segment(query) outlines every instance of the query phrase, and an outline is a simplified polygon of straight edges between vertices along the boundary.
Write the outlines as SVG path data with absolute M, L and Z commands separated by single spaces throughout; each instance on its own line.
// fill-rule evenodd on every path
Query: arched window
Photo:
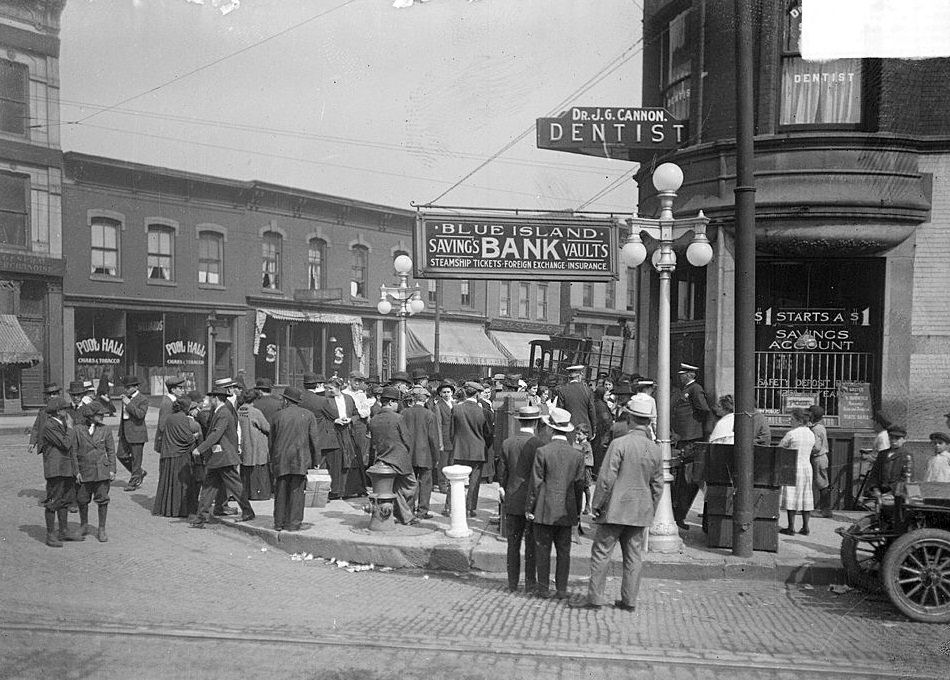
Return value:
M 262 249 L 262 288 L 272 290 L 276 290 L 280 289 L 281 283 L 281 260 L 282 238 L 280 234 L 272 231 L 268 231 L 263 234 Z
M 351 297 L 367 298 L 368 282 L 369 251 L 367 247 L 362 245 L 353 245 L 352 250 Z
M 90 225 L 91 235 L 91 272 L 93 275 L 119 277 L 119 238 L 120 224 L 117 220 L 101 217 L 93 217 Z
M 174 229 L 161 225 L 149 225 L 147 232 L 147 276 L 149 280 L 173 281 Z
M 223 285 L 223 235 L 213 231 L 200 231 L 199 236 L 199 252 L 198 283 L 212 285 Z
M 326 257 L 326 242 L 318 238 L 314 238 L 309 241 L 308 258 L 308 281 L 310 290 L 317 290 L 326 288 L 326 271 L 325 267 Z

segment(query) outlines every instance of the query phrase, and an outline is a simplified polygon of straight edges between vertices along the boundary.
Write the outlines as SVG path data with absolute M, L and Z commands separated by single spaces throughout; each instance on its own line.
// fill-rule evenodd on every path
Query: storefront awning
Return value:
M 550 340 L 550 335 L 536 334 L 512 331 L 499 331 L 491 330 L 489 335 L 500 349 L 511 358 L 510 365 L 521 367 L 528 367 L 530 358 L 530 340 Z M 539 354 L 536 358 L 540 358 Z
M 506 366 L 509 362 L 507 357 L 494 345 L 481 324 L 470 324 L 459 322 L 440 322 L 439 327 L 439 362 L 453 364 L 488 366 Z M 407 361 L 434 361 L 434 350 L 435 326 L 434 321 L 410 319 L 407 322 Z
M 42 354 L 38 352 L 23 330 L 15 315 L 0 314 L 0 364 L 9 364 L 34 365 L 42 360 Z
M 253 352 L 256 356 L 259 351 L 260 337 L 264 327 L 267 317 L 282 321 L 349 325 L 351 329 L 354 355 L 359 360 L 362 356 L 362 319 L 357 316 L 335 313 L 331 313 L 301 310 L 293 310 L 272 308 L 256 309 L 255 331 L 256 329 Z

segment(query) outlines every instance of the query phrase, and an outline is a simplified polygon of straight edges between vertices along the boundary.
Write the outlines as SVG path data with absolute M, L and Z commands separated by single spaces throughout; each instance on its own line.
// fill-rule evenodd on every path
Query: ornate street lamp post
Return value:
M 388 315 L 394 308 L 399 319 L 399 334 L 397 364 L 397 371 L 406 371 L 407 357 L 407 333 L 406 320 L 408 316 L 421 312 L 425 306 L 421 296 L 418 284 L 410 287 L 408 280 L 413 266 L 411 258 L 406 255 L 399 255 L 394 259 L 393 266 L 399 278 L 399 284 L 395 286 L 380 285 L 380 299 L 377 305 L 377 311 L 382 315 Z
M 686 253 L 687 260 L 694 266 L 704 267 L 712 260 L 713 251 L 705 232 L 708 220 L 701 210 L 696 218 L 674 220 L 672 208 L 676 192 L 683 184 L 683 171 L 674 163 L 664 163 L 654 170 L 653 179 L 660 203 L 660 215 L 658 219 L 636 217 L 629 219 L 630 233 L 621 250 L 621 258 L 629 267 L 637 267 L 646 260 L 647 250 L 640 237 L 644 233 L 659 243 L 652 257 L 652 262 L 659 275 L 657 436 L 663 459 L 665 483 L 660 505 L 650 531 L 649 549 L 658 552 L 678 552 L 682 545 L 672 511 L 670 462 L 671 458 L 670 419 L 671 401 L 670 397 L 671 375 L 670 356 L 671 278 L 676 266 L 676 257 L 673 247 L 673 242 L 693 231 L 693 237 Z

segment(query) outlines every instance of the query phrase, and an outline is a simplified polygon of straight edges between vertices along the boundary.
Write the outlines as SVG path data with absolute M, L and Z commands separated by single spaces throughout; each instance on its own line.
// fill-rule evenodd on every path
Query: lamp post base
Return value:
M 671 496 L 671 485 L 673 477 L 669 470 L 669 460 L 664 460 L 664 486 L 659 506 L 655 515 L 649 534 L 648 551 L 659 553 L 673 553 L 680 552 L 683 547 L 683 542 L 679 535 L 679 531 L 674 518 Z

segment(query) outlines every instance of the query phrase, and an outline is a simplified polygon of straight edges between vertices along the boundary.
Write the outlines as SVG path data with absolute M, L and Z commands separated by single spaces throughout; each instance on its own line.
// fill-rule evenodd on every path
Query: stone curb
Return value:
M 397 538 L 386 542 L 369 535 L 352 538 L 322 537 L 304 533 L 278 532 L 269 528 L 218 517 L 221 524 L 260 538 L 271 546 L 290 553 L 311 553 L 314 557 L 333 558 L 353 563 L 402 568 L 440 571 L 504 573 L 506 569 L 505 554 L 479 547 L 482 540 L 497 540 L 484 535 L 461 541 L 448 540 L 427 547 L 409 538 Z M 669 556 L 660 556 L 657 560 L 645 560 L 643 567 L 643 577 L 677 580 L 744 579 L 777 581 L 792 584 L 804 584 L 820 586 L 844 582 L 844 573 L 838 559 L 827 559 L 804 564 L 776 562 L 769 564 L 727 560 L 693 561 L 677 561 Z M 590 555 L 571 552 L 571 578 L 586 577 L 589 573 Z M 619 548 L 611 565 L 611 574 L 620 577 Z

